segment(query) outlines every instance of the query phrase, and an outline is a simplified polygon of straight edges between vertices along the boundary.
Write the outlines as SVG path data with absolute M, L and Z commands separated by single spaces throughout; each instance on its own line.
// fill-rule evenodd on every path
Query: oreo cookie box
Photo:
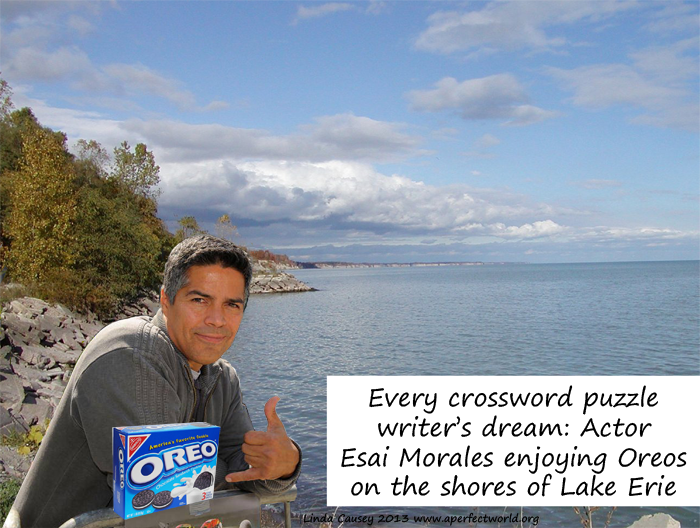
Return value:
M 213 495 L 220 427 L 205 423 L 174 424 L 118 427 L 113 429 L 113 448 L 114 490 L 113 503 L 114 511 L 125 519 L 146 515 L 153 512 L 212 499 Z

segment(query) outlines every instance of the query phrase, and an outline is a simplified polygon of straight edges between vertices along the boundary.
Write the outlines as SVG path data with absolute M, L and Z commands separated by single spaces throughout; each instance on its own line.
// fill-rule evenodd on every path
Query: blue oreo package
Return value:
M 173 424 L 119 427 L 113 428 L 113 507 L 115 512 L 125 519 L 146 515 L 153 512 L 211 499 L 213 495 L 220 427 L 205 423 Z

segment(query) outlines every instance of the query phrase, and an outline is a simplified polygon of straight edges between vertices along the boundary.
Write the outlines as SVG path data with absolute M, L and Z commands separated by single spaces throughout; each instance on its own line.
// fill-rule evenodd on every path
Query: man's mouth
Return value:
M 195 335 L 202 340 L 209 343 L 216 344 L 223 342 L 226 338 L 226 336 L 217 334 L 199 334 L 199 333 Z

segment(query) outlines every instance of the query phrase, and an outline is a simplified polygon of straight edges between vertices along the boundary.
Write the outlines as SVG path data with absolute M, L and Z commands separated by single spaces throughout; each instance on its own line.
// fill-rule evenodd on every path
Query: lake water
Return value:
M 262 411 L 265 401 L 275 393 L 283 397 L 278 409 L 289 433 L 302 446 L 305 460 L 294 513 L 333 513 L 335 508 L 326 506 L 325 486 L 326 474 L 326 375 L 700 375 L 700 271 L 698 261 L 685 262 L 530 265 L 503 265 L 309 270 L 294 271 L 294 275 L 321 291 L 252 297 L 235 345 L 225 356 L 239 370 L 245 399 L 257 429 L 267 426 Z M 700 525 L 698 508 L 620 508 L 613 514 L 611 526 L 627 526 L 642 515 L 664 510 L 682 522 L 683 527 Z M 540 515 L 540 526 L 565 527 L 581 526 L 571 508 L 525 508 L 524 514 Z M 338 513 L 465 514 L 476 504 L 465 504 L 465 508 L 357 509 L 339 507 Z M 480 511 L 499 514 L 503 509 L 485 508 Z M 606 512 L 601 512 L 597 525 L 603 526 Z

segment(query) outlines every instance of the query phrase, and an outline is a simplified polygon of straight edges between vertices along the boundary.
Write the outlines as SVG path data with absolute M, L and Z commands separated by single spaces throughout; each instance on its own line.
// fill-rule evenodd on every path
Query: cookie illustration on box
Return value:
M 160 492 L 156 494 L 152 504 L 154 508 L 161 509 L 166 508 L 172 503 L 173 499 L 170 491 L 166 490 Z
M 213 481 L 213 477 L 212 473 L 208 472 L 202 472 L 196 479 L 194 483 L 194 487 L 200 489 L 205 489 L 211 486 Z
M 139 510 L 146 508 L 152 504 L 156 495 L 152 490 L 145 490 L 138 493 L 133 497 L 132 501 L 132 505 L 134 509 Z

